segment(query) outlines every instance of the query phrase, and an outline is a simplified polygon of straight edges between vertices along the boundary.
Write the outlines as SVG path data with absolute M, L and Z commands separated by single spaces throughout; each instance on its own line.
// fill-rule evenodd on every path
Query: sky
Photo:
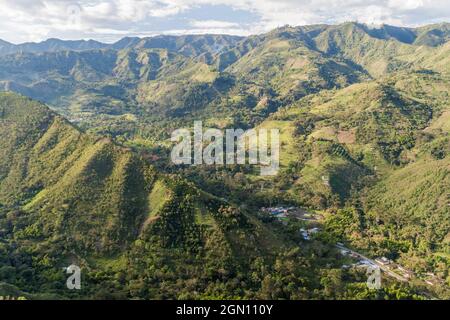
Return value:
M 379 25 L 384 23 L 399 26 L 414 26 L 442 22 L 450 22 L 450 0 L 242 0 L 116 0 L 0 0 L 0 39 L 14 43 L 35 42 L 51 38 L 58 38 L 67 40 L 84 39 L 93 39 L 104 42 L 114 42 L 126 36 L 151 36 L 159 34 L 192 34 L 211 33 L 241 35 L 259 34 L 287 24 L 295 26 L 320 23 L 335 24 L 350 21 L 356 21 L 369 24 Z

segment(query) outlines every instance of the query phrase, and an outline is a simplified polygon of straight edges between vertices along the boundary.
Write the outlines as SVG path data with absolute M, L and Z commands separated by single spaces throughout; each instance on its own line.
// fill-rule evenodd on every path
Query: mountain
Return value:
M 144 102 L 148 96 L 160 96 L 159 93 L 146 92 L 150 81 L 172 84 L 183 95 L 187 87 L 207 87 L 216 77 L 215 70 L 204 62 L 211 60 L 210 56 L 238 41 L 240 37 L 206 35 L 204 36 L 184 36 L 178 37 L 164 36 L 140 39 L 134 38 L 124 39 L 111 46 L 120 50 L 111 49 L 76 51 L 66 51 L 50 50 L 50 52 L 30 53 L 26 51 L 0 57 L 2 61 L 0 87 L 6 90 L 13 90 L 58 107 L 60 111 L 72 118 L 81 118 L 79 112 L 89 111 L 93 109 L 102 108 L 99 112 L 116 115 L 130 112 L 125 108 L 131 108 L 138 103 L 145 105 L 153 102 Z M 145 108 L 140 110 L 133 110 L 133 113 L 146 113 Z M 161 101 L 163 109 L 171 102 Z M 91 101 L 91 106 L 84 106 L 85 101 Z M 205 88 L 211 92 L 215 89 Z
M 145 180 L 145 166 L 125 149 L 118 146 L 109 140 L 86 136 L 66 121 L 38 103 L 10 94 L 1 94 L 1 135 L 11 137 L 2 141 L 2 153 L 0 193 L 0 202 L 4 206 L 13 207 L 27 203 L 27 208 L 31 210 L 39 207 L 40 213 L 39 219 L 49 219 L 45 225 L 40 225 L 42 233 L 53 232 L 63 234 L 55 230 L 66 229 L 66 223 L 70 224 L 70 216 L 75 212 L 87 214 L 86 221 L 80 221 L 80 226 L 85 222 L 84 229 L 92 234 L 92 241 L 98 241 L 98 248 L 105 246 L 101 239 L 111 232 L 118 242 L 129 236 L 123 229 L 138 225 L 144 211 L 144 204 L 138 201 L 136 197 L 150 187 L 146 185 L 150 180 Z M 64 233 L 65 237 L 76 238 L 77 226 L 68 227 L 72 231 Z M 107 224 L 110 227 L 100 229 L 96 226 Z M 93 200 L 98 204 L 94 207 L 90 205 Z
M 0 39 L 0 55 L 12 54 L 21 52 L 34 53 L 65 51 L 81 51 L 88 50 L 109 49 L 120 50 L 124 49 L 153 48 L 165 49 L 178 52 L 188 56 L 204 54 L 213 54 L 218 52 L 225 48 L 238 45 L 245 37 L 222 35 L 193 35 L 173 36 L 159 35 L 161 36 L 146 37 L 142 38 L 136 37 L 125 37 L 112 44 L 103 43 L 93 40 L 62 40 L 53 38 L 40 42 L 29 42 L 15 45 Z M 380 26 L 374 26 L 357 23 L 349 23 L 337 26 L 337 28 L 342 28 L 346 25 L 354 26 L 360 29 L 366 34 L 372 38 L 382 40 L 393 40 L 406 44 L 421 45 L 433 47 L 439 46 L 447 42 L 450 36 L 450 23 L 435 24 L 416 28 L 398 27 L 384 24 Z M 310 41 L 319 36 L 336 28 L 336 26 L 330 25 L 312 25 L 314 26 L 289 27 L 290 31 L 294 29 L 297 34 L 300 32 Z
M 325 89 L 340 88 L 403 70 L 431 70 L 436 72 L 445 71 L 446 43 L 449 28 L 447 24 L 435 25 L 415 29 L 395 27 L 384 25 L 378 28 L 356 23 L 347 23 L 335 26 L 323 25 L 280 28 L 266 34 L 244 38 L 218 35 L 180 36 L 158 36 L 147 38 L 125 38 L 112 45 L 105 46 L 92 42 L 63 42 L 52 39 L 40 44 L 42 50 L 24 50 L 16 54 L 0 56 L 0 88 L 16 91 L 49 104 L 71 119 L 84 119 L 86 123 L 96 121 L 104 115 L 111 117 L 132 114 L 142 120 L 159 123 L 163 117 L 198 117 L 209 113 L 211 123 L 220 119 L 262 119 L 281 105 L 286 105 L 304 96 Z M 425 41 L 432 34 L 435 40 Z
M 8 42 L 4 41 L 0 39 L 0 52 L 3 52 L 5 54 L 9 53 L 13 53 L 14 51 L 14 45 Z
M 4 41 L 0 42 L 0 55 L 4 55 L 27 52 L 30 53 L 54 52 L 61 51 L 76 51 L 91 50 L 100 49 L 108 47 L 108 45 L 92 40 L 64 40 L 56 39 L 52 38 L 38 43 L 31 42 L 15 45 L 3 42 Z
M 260 125 L 266 128 L 282 128 L 282 133 L 290 137 L 283 140 L 281 164 L 283 168 L 275 187 L 282 190 L 281 196 L 286 199 L 294 199 L 298 203 L 321 210 L 336 206 L 346 208 L 352 212 L 355 229 L 343 226 L 342 233 L 337 236 L 342 241 L 351 239 L 354 244 L 377 255 L 386 255 L 421 274 L 429 267 L 445 279 L 447 275 L 450 227 L 450 212 L 448 204 L 448 194 L 450 182 L 450 133 L 448 125 L 449 107 L 447 103 L 450 79 L 448 74 L 425 73 L 417 71 L 396 73 L 384 78 L 370 82 L 356 84 L 340 90 L 323 91 L 306 97 L 272 115 Z M 329 218 L 330 230 L 336 230 L 341 211 L 331 211 Z
M 414 43 L 417 45 L 434 46 L 439 46 L 449 41 L 450 39 L 450 23 L 442 23 L 423 27 L 417 29 L 417 37 Z
M 223 35 L 189 35 L 185 36 L 159 36 L 142 38 L 134 37 L 126 37 L 112 44 L 107 44 L 92 40 L 72 40 L 48 39 L 39 43 L 29 42 L 16 45 L 0 40 L 0 56 L 19 53 L 38 53 L 49 52 L 72 51 L 79 51 L 109 49 L 117 50 L 126 49 L 153 48 L 165 49 L 183 54 L 187 56 L 194 56 L 207 53 L 215 53 L 221 50 L 225 47 L 232 45 L 239 41 L 242 37 Z
M 224 35 L 188 35 L 184 36 L 157 36 L 138 39 L 140 38 L 132 38 L 129 44 L 127 38 L 123 39 L 112 45 L 112 48 L 119 49 L 133 48 L 134 49 L 166 49 L 169 51 L 178 53 L 188 57 L 193 57 L 201 55 L 212 55 L 222 51 L 223 49 L 234 45 L 240 41 L 243 37 Z
M 435 47 L 443 44 L 449 40 L 450 32 L 450 23 L 442 23 L 415 28 L 397 27 L 384 24 L 378 27 L 363 25 L 365 24 L 359 24 L 367 33 L 373 37 L 384 40 L 394 39 L 400 42 L 407 44 L 421 45 Z
M 449 99 L 450 84 L 448 23 L 412 28 L 345 23 L 338 25 L 285 26 L 264 34 L 242 37 L 214 35 L 125 38 L 110 46 L 89 42 L 72 43 L 74 49 L 62 49 L 70 44 L 51 40 L 40 51 L 24 50 L 0 56 L 0 102 L 0 294 L 39 298 L 41 294 L 59 298 L 228 299 L 355 299 L 445 298 L 449 296 L 450 213 L 448 204 L 450 138 Z M 189 127 L 200 119 L 206 127 L 279 129 L 281 141 L 280 170 L 275 177 L 261 177 L 251 165 L 215 166 L 174 166 L 170 160 L 170 135 L 176 129 Z M 387 277 L 381 291 L 368 290 L 365 275 L 353 259 L 336 248 L 337 241 L 370 258 L 387 257 L 415 276 L 402 284 Z M 78 293 L 65 291 L 61 268 L 73 263 L 82 267 L 87 290 Z M 301 216 L 316 218 L 276 217 L 261 208 L 292 207 Z M 306 240 L 301 230 L 317 230 Z M 0 49 L 11 45 L 1 42 Z
M 180 177 L 160 173 L 141 155 L 110 140 L 83 133 L 63 118 L 39 103 L 12 93 L 1 93 L 0 98 L 1 161 L 0 166 L 0 207 L 1 253 L 0 268 L 1 279 L 10 283 L 0 285 L 0 295 L 23 291 L 26 297 L 33 298 L 37 292 L 60 297 L 66 296 L 77 297 L 77 293 L 72 294 L 62 287 L 64 274 L 59 270 L 67 264 L 74 263 L 83 267 L 86 286 L 83 290 L 82 297 L 113 298 L 134 298 L 265 297 L 313 297 L 314 293 L 307 293 L 305 287 L 321 289 L 313 269 L 330 262 L 326 256 L 334 248 L 321 246 L 299 249 L 274 225 L 263 223 L 253 214 L 235 207 L 224 200 L 202 191 Z M 265 283 L 276 277 L 281 291 L 272 293 Z M 308 257 L 316 251 L 325 257 L 310 263 Z M 297 265 L 296 272 L 282 273 L 293 264 Z M 297 283 L 298 287 L 286 288 L 287 281 Z

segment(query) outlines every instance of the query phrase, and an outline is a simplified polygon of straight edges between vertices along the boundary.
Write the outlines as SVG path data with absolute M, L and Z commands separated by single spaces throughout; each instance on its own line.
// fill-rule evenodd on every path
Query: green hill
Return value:
M 318 209 L 349 207 L 358 209 L 363 226 L 356 234 L 354 229 L 347 229 L 347 239 L 376 255 L 390 255 L 399 259 L 407 266 L 420 272 L 427 270 L 439 270 L 441 277 L 447 278 L 445 270 L 450 262 L 444 258 L 449 251 L 448 240 L 450 227 L 448 202 L 450 135 L 447 124 L 449 109 L 447 96 L 450 84 L 448 75 L 400 72 L 376 81 L 353 85 L 340 90 L 325 91 L 303 98 L 293 105 L 282 109 L 262 124 L 266 126 L 280 127 L 279 123 L 293 132 L 293 139 L 283 141 L 289 144 L 282 148 L 282 171 L 277 186 L 285 191 L 283 198 Z
M 424 292 L 437 297 L 448 297 L 449 271 L 449 191 L 450 115 L 449 24 L 439 24 L 415 28 L 344 23 L 339 25 L 285 26 L 264 34 L 245 37 L 219 36 L 161 36 L 149 38 L 125 38 L 111 45 L 88 42 L 47 41 L 22 48 L 0 41 L 0 90 L 0 161 L 0 294 L 39 298 L 41 293 L 62 298 L 133 298 L 152 299 L 225 298 L 310 299 L 333 298 L 416 298 Z M 261 178 L 251 166 L 178 166 L 171 165 L 169 136 L 174 129 L 192 126 L 193 120 L 204 120 L 204 127 L 281 129 L 281 164 L 278 176 Z M 385 255 L 422 277 L 433 273 L 437 283 L 433 288 L 413 281 L 399 288 L 389 281 L 380 293 L 364 289 L 365 276 L 354 268 L 341 268 L 348 263 L 334 246 L 338 241 L 373 258 Z M 320 219 L 311 223 L 292 218 L 278 219 L 260 209 L 274 206 L 298 207 L 316 214 Z M 65 274 L 60 271 L 72 263 L 82 266 L 86 288 L 81 292 L 68 292 L 64 286 Z M 302 238 L 298 230 L 314 226 L 322 228 L 310 242 Z
M 333 249 L 328 247 L 296 249 L 292 240 L 275 224 L 262 222 L 252 213 L 234 206 L 224 200 L 199 190 L 195 185 L 175 175 L 160 174 L 141 156 L 107 139 L 85 134 L 58 115 L 39 103 L 12 93 L 1 93 L 0 98 L 1 161 L 0 206 L 0 275 L 9 285 L 4 285 L 6 296 L 18 292 L 28 298 L 36 298 L 35 293 L 46 293 L 56 297 L 139 298 L 211 298 L 264 297 L 267 293 L 274 297 L 297 298 L 318 296 L 321 288 L 314 270 L 329 262 L 325 254 Z M 63 267 L 75 263 L 83 268 L 86 287 L 79 293 L 65 290 Z M 271 294 L 261 281 L 268 281 L 276 276 L 281 292 Z M 282 269 L 294 264 L 298 270 L 294 273 L 282 274 Z M 313 261 L 308 257 L 317 250 L 323 256 Z M 296 287 L 284 287 L 288 281 L 298 283 Z M 308 293 L 307 288 L 317 288 L 317 293 Z

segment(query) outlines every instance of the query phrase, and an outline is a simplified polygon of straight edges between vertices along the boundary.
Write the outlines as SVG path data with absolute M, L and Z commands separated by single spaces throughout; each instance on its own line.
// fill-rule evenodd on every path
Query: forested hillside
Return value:
M 264 34 L 245 37 L 210 35 L 125 38 L 113 44 L 51 39 L 41 43 L 14 45 L 0 41 L 0 91 L 0 148 L 0 294 L 31 298 L 129 298 L 157 299 L 204 298 L 311 299 L 364 299 L 449 298 L 450 270 L 450 28 L 448 23 L 416 28 L 372 27 L 354 22 L 338 25 L 286 26 Z M 202 119 L 205 127 L 279 129 L 281 134 L 281 169 L 276 177 L 261 177 L 251 165 L 203 166 L 174 166 L 170 160 L 170 134 L 176 129 L 190 126 Z M 387 257 L 415 276 L 403 283 L 388 278 L 381 291 L 366 288 L 366 274 L 338 249 L 339 242 L 372 258 Z M 84 290 L 67 292 L 62 268 L 72 263 L 82 266 Z M 313 222 L 290 216 L 278 220 L 263 207 L 290 207 L 317 217 Z M 313 227 L 320 231 L 309 239 L 301 235 L 305 229 Z
M 0 210 L 1 251 L 0 270 L 2 295 L 17 295 L 31 299 L 72 297 L 109 298 L 307 298 L 320 297 L 324 288 L 320 281 L 321 277 L 327 277 L 327 268 L 336 264 L 334 247 L 318 242 L 300 249 L 295 245 L 296 233 L 287 233 L 271 220 L 262 221 L 255 214 L 232 205 L 225 200 L 204 192 L 179 176 L 160 173 L 140 155 L 107 139 L 85 134 L 43 105 L 12 93 L 0 94 L 2 147 Z M 87 286 L 80 292 L 71 292 L 66 289 L 62 268 L 71 263 L 79 264 L 86 272 L 83 279 Z M 363 286 L 358 290 L 370 296 Z M 347 294 L 344 288 L 339 287 L 341 295 Z M 405 289 L 404 295 L 413 295 Z

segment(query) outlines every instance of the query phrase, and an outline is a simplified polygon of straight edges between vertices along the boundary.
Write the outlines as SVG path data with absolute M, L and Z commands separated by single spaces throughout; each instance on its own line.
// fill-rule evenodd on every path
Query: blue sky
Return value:
M 415 26 L 440 22 L 450 22 L 450 0 L 246 0 L 242 1 L 228 0 L 81 0 L 77 1 L 67 0 L 0 0 L 0 39 L 16 43 L 31 41 L 39 41 L 54 37 L 64 39 L 94 39 L 106 42 L 113 42 L 125 36 L 150 36 L 158 34 L 182 34 L 221 33 L 243 35 L 262 33 L 283 25 L 301 25 L 323 23 L 333 24 L 348 21 L 357 21 L 370 24 L 389 24 L 403 26 Z

